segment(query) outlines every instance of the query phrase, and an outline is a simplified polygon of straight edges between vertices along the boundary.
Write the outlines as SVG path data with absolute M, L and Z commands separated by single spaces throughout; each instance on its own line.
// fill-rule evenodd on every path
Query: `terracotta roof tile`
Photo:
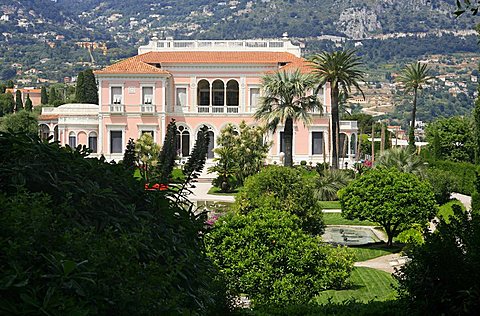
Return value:
M 150 52 L 137 56 L 139 60 L 152 64 L 157 63 L 189 63 L 226 64 L 275 64 L 285 62 L 291 62 L 301 60 L 301 59 L 290 53 L 282 52 L 206 52 L 202 51 L 192 52 L 178 51 L 180 52 Z
M 43 115 L 39 115 L 38 120 L 41 121 L 54 120 L 58 119 L 59 115 L 57 114 L 41 114 Z
M 300 60 L 290 63 L 280 69 L 287 71 L 299 69 L 302 73 L 310 73 L 314 71 L 314 67 L 313 67 L 312 63 L 304 59 L 298 59 Z
M 95 74 L 170 74 L 166 71 L 139 60 L 139 56 L 135 56 L 116 63 L 101 70 L 95 72 Z

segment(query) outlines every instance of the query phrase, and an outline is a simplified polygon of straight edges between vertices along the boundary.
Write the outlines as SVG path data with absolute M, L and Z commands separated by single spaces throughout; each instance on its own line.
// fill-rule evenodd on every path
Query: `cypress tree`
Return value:
M 4 109 L 5 114 L 10 114 L 14 112 L 15 106 L 15 102 L 13 94 L 9 92 L 6 93 L 7 99 L 5 109 L 5 111 Z
M 33 109 L 33 105 L 31 100 L 29 96 L 29 94 L 27 94 L 27 97 L 25 103 L 25 110 L 31 112 Z
M 134 139 L 130 138 L 127 144 L 127 146 L 123 157 L 122 164 L 123 162 L 123 167 L 128 170 L 134 170 L 136 166 L 137 156 L 136 158 L 135 145 Z
M 83 85 L 84 93 L 84 103 L 94 104 L 98 104 L 99 102 L 98 95 L 98 91 L 95 77 L 93 71 L 90 69 L 88 69 L 84 71 Z
M 42 86 L 41 91 L 41 104 L 44 105 L 48 104 L 48 97 L 47 90 L 45 86 Z
M 51 87 L 49 91 L 48 98 L 48 104 L 53 105 L 55 101 L 57 101 L 59 99 L 57 95 L 56 89 L 53 87 Z
M 12 80 L 8 80 L 6 86 L 6 88 L 11 89 L 15 88 L 14 87 L 14 82 Z
M 170 176 L 173 170 L 175 164 L 176 150 L 176 135 L 177 129 L 176 124 L 174 119 L 172 119 L 168 126 L 164 141 L 163 146 L 159 154 L 157 169 L 159 179 L 158 180 L 160 183 L 167 184 Z
M 480 95 L 475 102 L 475 106 L 473 111 L 474 125 L 475 149 L 475 162 L 476 164 L 480 164 Z M 480 85 L 478 91 L 480 92 Z
M 21 91 L 18 89 L 17 89 L 15 97 L 15 112 L 19 112 L 19 111 L 23 110 L 23 106 L 22 95 Z
M 85 98 L 86 100 L 85 93 L 85 80 L 84 73 L 83 71 L 78 73 L 76 87 L 75 99 L 77 103 L 85 103 Z

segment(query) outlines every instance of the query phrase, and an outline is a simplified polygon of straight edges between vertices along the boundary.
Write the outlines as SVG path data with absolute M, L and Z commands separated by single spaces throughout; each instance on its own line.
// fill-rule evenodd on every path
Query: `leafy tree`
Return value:
M 78 73 L 77 78 L 75 94 L 75 99 L 77 103 L 85 103 L 86 98 L 85 93 L 85 76 L 83 71 L 82 71 Z
M 171 174 L 175 165 L 176 151 L 176 140 L 177 128 L 176 123 L 174 119 L 172 119 L 168 126 L 163 145 L 158 157 L 158 163 L 156 173 L 157 171 L 158 181 L 164 184 L 168 183 Z
M 89 157 L 87 148 L 69 149 L 54 143 L 42 142 L 39 137 L 19 134 L 0 133 L 0 206 L 0 252 L 2 256 L 0 298 L 0 315 L 36 315 L 41 314 L 60 315 L 85 315 L 90 314 L 113 315 L 173 315 L 177 314 L 200 315 L 224 315 L 224 289 L 217 281 L 216 272 L 210 260 L 206 257 L 203 238 L 204 218 L 172 202 L 171 191 L 146 191 L 143 185 L 121 166 Z M 24 111 L 17 114 L 30 114 Z
M 415 175 L 408 173 L 403 173 L 394 168 L 390 169 L 375 168 L 353 181 L 345 188 L 339 192 L 339 196 L 342 208 L 342 216 L 348 219 L 354 219 L 367 220 L 379 223 L 384 229 L 388 237 L 387 245 L 392 246 L 393 238 L 401 232 L 410 228 L 414 223 L 425 224 L 435 216 L 437 212 L 437 208 L 434 195 L 429 183 L 422 181 Z
M 424 175 L 425 169 L 425 165 L 421 158 L 416 155 L 411 153 L 408 149 L 398 148 L 393 148 L 386 151 L 376 160 L 375 165 L 378 167 L 382 167 L 387 169 L 394 168 L 402 172 L 411 173 L 421 177 Z
M 12 89 L 14 88 L 14 84 L 13 80 L 8 80 L 6 86 L 7 89 Z
M 339 112 L 340 90 L 347 98 L 353 86 L 358 90 L 363 93 L 359 86 L 359 81 L 363 80 L 363 72 L 358 68 L 362 65 L 361 58 L 356 56 L 356 50 L 348 50 L 346 51 L 324 52 L 316 55 L 311 58 L 319 84 L 320 88 L 330 83 L 331 98 L 331 102 L 332 158 L 332 167 L 337 170 L 339 166 L 339 141 L 340 125 Z
M 158 157 L 160 150 L 160 146 L 154 142 L 153 137 L 149 133 L 145 133 L 136 141 L 135 146 L 136 156 L 138 157 L 138 161 L 140 165 L 140 172 L 143 178 L 148 182 L 158 163 Z
M 476 98 L 475 105 L 475 106 L 472 113 L 473 114 L 474 126 L 475 147 L 475 162 L 476 164 L 480 164 L 480 96 Z M 480 85 L 478 90 L 476 91 L 480 91 Z
M 315 180 L 315 196 L 318 200 L 323 201 L 329 201 L 338 200 L 338 191 L 346 186 L 352 179 L 348 172 L 344 170 L 334 169 L 324 170 Z
M 248 126 L 243 120 L 237 131 L 232 124 L 228 124 L 222 130 L 217 140 L 218 147 L 214 149 L 216 156 L 215 160 L 217 165 L 210 167 L 209 172 L 216 172 L 218 176 L 214 181 L 216 186 L 220 187 L 224 191 L 231 191 L 238 185 L 243 185 L 246 178 L 259 172 L 262 167 L 271 144 L 265 140 L 266 128 L 257 126 Z
M 31 112 L 33 109 L 33 105 L 29 95 L 28 93 L 27 96 L 25 103 L 25 110 Z
M 411 123 L 408 136 L 409 150 L 413 153 L 416 148 L 414 131 L 415 133 L 415 125 L 417 106 L 417 100 L 418 90 L 424 88 L 422 87 L 435 77 L 429 76 L 429 69 L 427 64 L 418 62 L 405 66 L 398 78 L 398 82 L 402 83 L 405 93 L 413 92 L 413 102 L 411 118 Z
M 453 205 L 454 215 L 449 218 L 449 224 L 443 219 L 438 223 L 434 232 L 424 231 L 425 242 L 409 250 L 407 254 L 410 259 L 408 263 L 395 275 L 399 282 L 399 295 L 409 304 L 409 308 L 413 314 L 424 315 L 476 315 L 480 307 L 480 246 L 480 215 L 464 213 L 459 205 Z
M 256 209 L 264 207 L 288 212 L 294 214 L 299 217 L 302 222 L 302 228 L 307 232 L 314 234 L 319 234 L 323 233 L 324 226 L 322 210 L 314 194 L 314 185 L 304 180 L 300 171 L 295 169 L 278 166 L 270 166 L 263 169 L 257 174 L 247 178 L 244 184 L 244 188 L 238 193 L 233 208 L 241 213 L 246 214 Z
M 298 68 L 295 72 L 279 71 L 273 74 L 267 75 L 262 78 L 262 87 L 264 95 L 261 99 L 259 108 L 255 114 L 255 118 L 266 122 L 268 127 L 275 132 L 279 123 L 284 124 L 285 166 L 293 166 L 293 127 L 294 121 L 301 120 L 305 125 L 311 121 L 310 112 L 314 109 L 321 109 L 318 99 L 313 95 L 307 95 L 313 87 L 315 83 L 314 76 L 307 74 L 302 74 Z
M 15 104 L 14 96 L 9 92 L 8 93 L 2 94 L 0 94 L 0 111 L 2 115 L 1 116 L 6 115 L 4 114 L 9 114 L 14 112 Z
M 4 94 L 6 91 L 6 85 L 2 83 L 0 83 L 0 94 Z
M 122 163 L 125 169 L 132 171 L 136 169 L 137 163 L 137 156 L 135 150 L 135 143 L 134 141 L 131 137 L 128 141 L 126 149 L 123 156 Z
M 281 306 L 307 303 L 316 295 L 323 290 L 331 288 L 340 288 L 346 285 L 348 277 L 352 271 L 353 258 L 346 248 L 334 248 L 322 243 L 319 236 L 312 236 L 302 231 L 302 220 L 295 215 L 288 212 L 267 208 L 259 208 L 247 214 L 239 214 L 231 213 L 219 219 L 206 237 L 207 252 L 214 262 L 227 283 L 227 289 L 234 295 L 246 294 L 252 301 L 254 306 Z
M 84 98 L 84 103 L 95 104 L 99 104 L 98 90 L 96 80 L 93 71 L 90 69 L 88 69 L 84 71 L 84 82 L 83 84 L 84 94 L 85 100 Z
M 41 104 L 44 105 L 48 104 L 48 97 L 47 90 L 45 86 L 42 86 L 41 91 Z
M 447 160 L 454 161 L 474 162 L 476 142 L 474 134 L 473 122 L 470 118 L 457 116 L 453 117 L 439 119 L 429 124 L 426 128 L 426 138 L 429 143 L 428 148 L 432 151 L 436 152 L 436 155 L 442 157 Z
M 7 132 L 5 131 L 22 132 L 30 135 L 34 135 L 38 134 L 38 123 L 36 115 L 31 112 L 25 111 L 20 111 L 20 112 L 8 114 L 4 116 L 0 122 L 0 131 Z
M 23 107 L 22 94 L 21 92 L 18 88 L 15 95 L 15 112 L 19 112 L 19 111 L 23 110 L 24 106 Z

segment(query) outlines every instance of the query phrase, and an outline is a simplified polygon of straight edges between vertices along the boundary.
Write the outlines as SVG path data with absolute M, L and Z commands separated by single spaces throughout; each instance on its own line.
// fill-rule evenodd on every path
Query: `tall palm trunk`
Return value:
M 293 164 L 293 119 L 289 117 L 285 120 L 284 137 L 285 150 L 284 163 L 285 166 L 292 166 Z
M 338 107 L 339 95 L 339 90 L 337 85 L 333 86 L 331 90 L 332 107 L 331 111 L 332 131 L 332 169 L 338 169 L 339 165 L 339 146 L 338 142 L 339 138 L 339 111 Z
M 416 115 L 417 95 L 417 89 L 415 86 L 414 91 L 413 106 L 412 110 L 411 125 L 410 127 L 408 140 L 409 146 L 409 151 L 414 152 L 416 148 L 415 143 L 415 125 Z

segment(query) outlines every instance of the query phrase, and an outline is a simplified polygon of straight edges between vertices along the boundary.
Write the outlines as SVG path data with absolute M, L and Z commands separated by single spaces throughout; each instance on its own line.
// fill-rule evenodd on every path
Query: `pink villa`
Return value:
M 76 146 L 82 143 L 92 149 L 95 156 L 104 155 L 107 160 L 121 160 L 129 138 L 137 139 L 144 133 L 150 133 L 158 144 L 162 144 L 167 126 L 171 119 L 176 119 L 178 130 L 178 154 L 180 158 L 187 157 L 192 149 L 197 133 L 202 126 L 207 125 L 210 131 L 211 144 L 208 159 L 215 157 L 212 150 L 216 145 L 216 139 L 223 127 L 230 122 L 238 126 L 243 120 L 248 124 L 260 124 L 253 119 L 261 94 L 261 76 L 279 70 L 293 71 L 298 68 L 306 72 L 312 70 L 301 56 L 301 48 L 292 44 L 288 39 L 199 41 L 165 39 L 161 40 L 154 38 L 149 44 L 138 49 L 138 55 L 116 63 L 94 73 L 98 81 L 100 105 L 86 104 L 68 104 L 55 108 L 44 108 L 39 120 L 41 137 L 52 135 L 64 145 Z M 312 112 L 313 120 L 307 127 L 298 121 L 294 127 L 294 162 L 299 164 L 302 160 L 313 163 L 330 161 L 329 125 L 330 107 L 329 86 L 318 94 L 324 108 L 323 114 Z M 341 163 L 354 162 L 357 139 L 357 121 L 341 121 Z M 283 156 L 283 127 L 279 126 L 276 133 L 269 136 L 273 144 L 266 163 L 281 163 Z

